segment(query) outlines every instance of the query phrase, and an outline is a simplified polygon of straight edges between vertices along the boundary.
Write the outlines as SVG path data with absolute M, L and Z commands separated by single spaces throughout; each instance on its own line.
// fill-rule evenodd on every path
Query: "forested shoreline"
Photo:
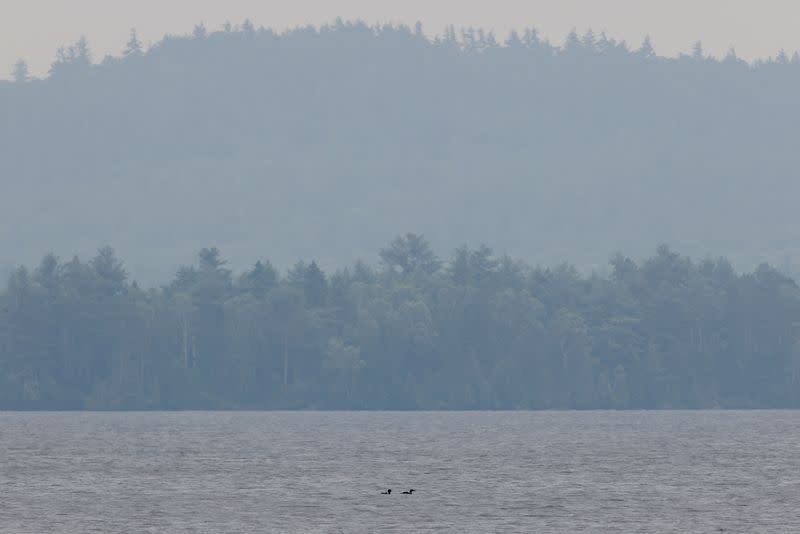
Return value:
M 618 253 L 610 259 L 612 276 L 582 275 L 566 263 L 552 268 L 535 267 L 506 256 L 497 256 L 487 247 L 458 247 L 448 259 L 437 258 L 423 236 L 406 233 L 380 250 L 381 264 L 373 267 L 362 262 L 326 274 L 315 261 L 300 261 L 282 275 L 265 259 L 241 274 L 231 273 L 217 248 L 201 249 L 196 264 L 182 267 L 166 285 L 147 289 L 130 280 L 112 248 L 104 246 L 91 261 L 62 261 L 50 254 L 33 268 L 18 267 L 0 297 L 0 409 L 527 409 L 784 408 L 800 406 L 800 290 L 795 282 L 768 265 L 738 275 L 726 259 L 691 260 L 661 245 L 653 256 L 638 263 Z

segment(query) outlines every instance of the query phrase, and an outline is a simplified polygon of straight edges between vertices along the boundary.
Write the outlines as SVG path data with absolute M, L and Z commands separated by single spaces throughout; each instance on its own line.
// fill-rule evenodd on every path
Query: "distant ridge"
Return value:
M 104 243 L 115 243 L 138 280 L 161 280 L 210 241 L 225 249 L 233 266 L 244 268 L 263 250 L 283 269 L 298 257 L 317 257 L 324 266 L 368 258 L 401 227 L 426 234 L 436 250 L 445 251 L 464 242 L 491 242 L 500 250 L 537 262 L 573 261 L 584 271 L 605 268 L 608 251 L 620 248 L 637 257 L 664 241 L 693 255 L 727 255 L 741 269 L 767 260 L 795 274 L 798 250 L 797 182 L 800 62 L 785 54 L 750 65 L 732 55 L 720 61 L 707 58 L 701 47 L 680 58 L 656 57 L 648 45 L 632 49 L 601 34 L 570 35 L 561 48 L 541 40 L 534 31 L 522 32 L 504 42 L 481 30 L 449 31 L 435 41 L 410 28 L 341 22 L 321 29 L 303 28 L 280 34 L 252 27 L 166 38 L 147 51 L 130 45 L 127 56 L 93 63 L 89 42 L 65 48 L 47 80 L 0 84 L 0 242 L 5 250 L 0 269 L 8 272 L 15 262 L 35 262 L 45 249 L 63 256 L 87 255 Z

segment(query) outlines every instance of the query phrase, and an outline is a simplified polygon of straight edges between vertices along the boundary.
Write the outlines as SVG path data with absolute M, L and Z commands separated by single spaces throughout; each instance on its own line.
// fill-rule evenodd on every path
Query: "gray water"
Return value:
M 708 412 L 649 412 L 273 413 L 0 413 L 0 531 L 16 533 L 159 532 L 527 532 L 800 532 L 800 412 Z M 379 495 L 388 486 L 396 492 L 413 487 L 419 493 Z

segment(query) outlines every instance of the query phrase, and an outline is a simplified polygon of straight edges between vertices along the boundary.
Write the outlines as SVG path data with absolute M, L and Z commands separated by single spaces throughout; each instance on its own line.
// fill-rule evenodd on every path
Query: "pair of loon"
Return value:
M 411 495 L 416 490 L 412 489 L 407 490 L 409 491 L 404 491 L 400 493 L 402 494 Z M 392 491 L 391 489 L 386 489 L 388 490 L 380 493 L 386 495 L 391 495 Z

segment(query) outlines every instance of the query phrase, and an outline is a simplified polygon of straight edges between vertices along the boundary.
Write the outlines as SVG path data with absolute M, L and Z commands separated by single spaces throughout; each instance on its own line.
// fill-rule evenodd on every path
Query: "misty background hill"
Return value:
M 0 83 L 0 269 L 38 261 L 43 253 L 91 255 L 100 244 L 113 243 L 133 277 L 147 282 L 166 278 L 204 246 L 215 244 L 238 270 L 265 256 L 284 269 L 298 258 L 314 258 L 324 267 L 375 259 L 375 251 L 401 231 L 424 233 L 436 251 L 450 250 L 461 243 L 492 243 L 496 250 L 537 263 L 575 262 L 582 270 L 603 269 L 615 249 L 640 257 L 662 241 L 691 255 L 727 255 L 738 268 L 750 268 L 764 259 L 792 272 L 800 241 L 797 209 L 800 59 L 782 53 L 771 60 L 748 65 L 732 53 L 720 61 L 706 57 L 698 43 L 692 54 L 671 59 L 655 56 L 649 42 L 634 48 L 597 34 L 571 35 L 558 47 L 539 39 L 534 30 L 512 35 L 505 43 L 480 30 L 449 31 L 433 41 L 416 29 L 339 22 L 321 29 L 305 28 L 280 34 L 248 24 L 212 34 L 199 26 L 191 36 L 166 38 L 146 51 L 133 37 L 124 56 L 97 61 L 85 40 L 60 52 L 47 80 L 27 80 L 23 64 L 15 68 L 16 82 Z

